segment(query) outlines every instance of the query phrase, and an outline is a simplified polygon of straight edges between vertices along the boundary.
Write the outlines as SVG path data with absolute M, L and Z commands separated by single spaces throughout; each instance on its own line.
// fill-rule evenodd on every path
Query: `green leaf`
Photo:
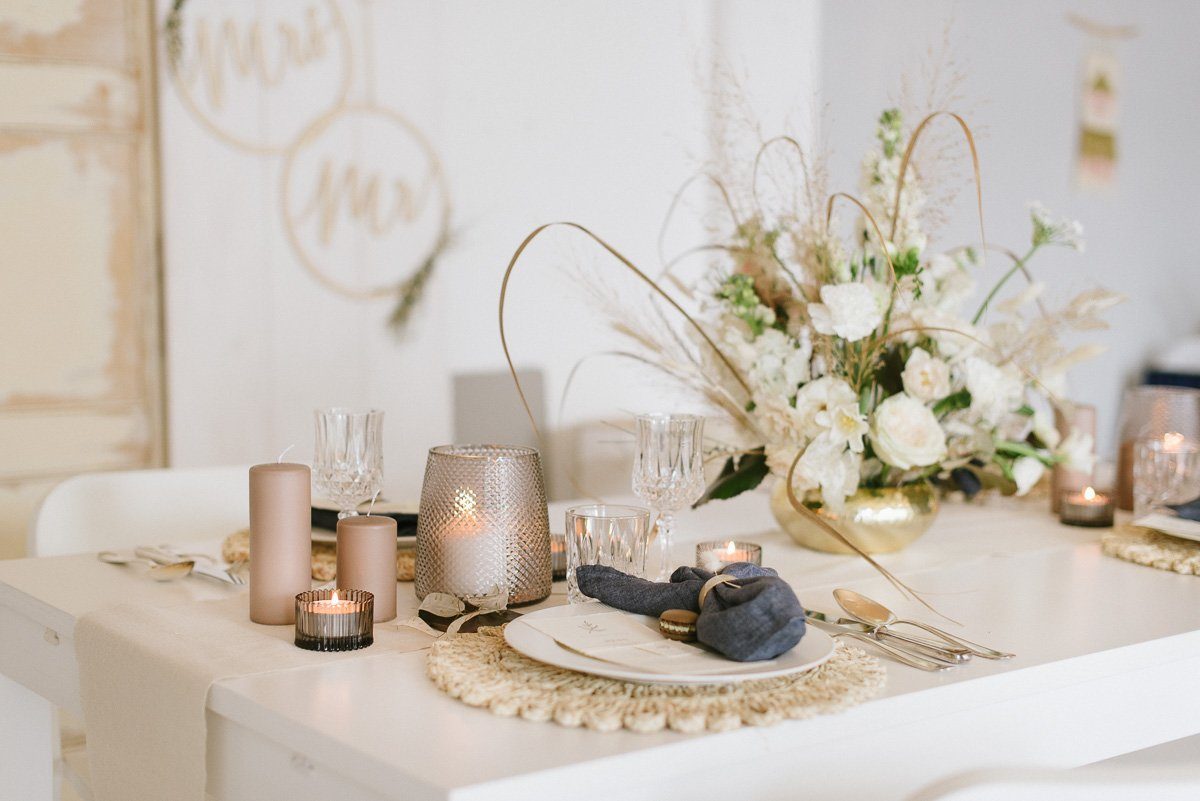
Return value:
M 726 462 L 721 472 L 701 497 L 693 505 L 694 509 L 712 500 L 720 500 L 732 498 L 746 491 L 756 488 L 769 473 L 764 451 L 760 448 L 738 457 L 730 457 Z
M 1056 460 L 1051 454 L 1041 451 L 1026 443 L 1002 440 L 996 442 L 996 452 L 1019 457 L 1028 457 L 1036 459 L 1048 467 L 1054 466 Z
M 939 417 L 950 412 L 967 408 L 970 406 L 972 399 L 969 390 L 963 389 L 942 399 L 935 404 L 932 409 L 934 415 Z

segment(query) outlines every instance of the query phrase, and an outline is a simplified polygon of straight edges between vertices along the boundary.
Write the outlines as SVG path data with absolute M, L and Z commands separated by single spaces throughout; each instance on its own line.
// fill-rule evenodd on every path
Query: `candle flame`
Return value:
M 330 601 L 331 600 L 332 602 L 336 602 L 339 600 L 337 591 L 338 590 L 334 589 L 331 595 Z
M 1181 432 L 1167 432 L 1163 437 L 1164 450 L 1173 451 L 1177 450 L 1184 442 L 1186 438 Z
M 731 540 L 726 544 L 725 550 L 728 554 L 732 554 L 735 549 L 735 543 Z
M 1087 486 L 1083 492 L 1084 499 L 1090 501 L 1095 499 L 1096 495 L 1096 491 L 1091 486 Z

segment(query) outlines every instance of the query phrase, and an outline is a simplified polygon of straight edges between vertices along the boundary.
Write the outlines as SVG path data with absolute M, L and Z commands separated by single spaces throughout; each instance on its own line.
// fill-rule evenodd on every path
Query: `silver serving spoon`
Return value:
M 884 629 L 889 626 L 903 624 L 914 626 L 930 633 L 953 645 L 967 649 L 973 654 L 982 658 L 999 660 L 1013 658 L 1014 654 L 1000 651 L 966 640 L 932 626 L 913 620 L 899 619 L 890 609 L 867 597 L 848 589 L 835 589 L 833 593 L 838 605 L 851 617 L 877 629 Z
M 130 556 L 110 551 L 103 551 L 98 554 L 99 560 L 109 564 L 126 565 L 134 563 L 141 563 L 149 565 L 145 575 L 153 580 L 161 582 L 176 580 L 188 576 L 192 571 L 196 562 L 189 560 L 185 560 L 168 564 L 159 564 L 150 559 L 136 556 Z

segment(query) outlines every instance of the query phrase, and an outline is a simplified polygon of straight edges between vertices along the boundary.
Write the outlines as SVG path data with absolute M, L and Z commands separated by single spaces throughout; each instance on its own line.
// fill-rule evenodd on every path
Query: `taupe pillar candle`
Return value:
M 390 517 L 366 515 L 346 517 L 337 522 L 337 588 L 366 590 L 374 595 L 374 623 L 393 620 L 397 614 L 397 577 L 396 566 L 397 544 L 397 523 Z
M 311 589 L 311 480 L 309 467 L 301 464 L 269 463 L 251 467 L 249 473 L 250 541 L 250 618 L 253 622 L 272 625 L 293 624 L 295 620 L 295 595 Z

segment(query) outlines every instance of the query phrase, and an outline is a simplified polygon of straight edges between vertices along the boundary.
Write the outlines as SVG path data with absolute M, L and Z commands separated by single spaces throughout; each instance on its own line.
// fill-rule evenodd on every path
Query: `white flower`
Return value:
M 946 443 L 945 434 L 930 409 L 918 400 L 904 393 L 890 396 L 878 406 L 874 413 L 872 441 L 876 455 L 885 463 L 904 469 L 934 465 L 941 461 L 946 455 Z
M 857 395 L 847 382 L 840 378 L 829 376 L 825 376 L 805 384 L 796 395 L 794 412 L 804 434 L 809 438 L 814 438 L 825 432 L 830 427 L 828 423 L 823 424 L 817 418 L 823 413 L 827 414 L 839 407 L 857 404 Z
M 823 285 L 820 290 L 821 303 L 808 303 L 808 310 L 813 326 L 819 333 L 838 336 L 849 342 L 854 342 L 870 334 L 881 323 L 883 314 L 877 295 L 870 287 L 860 283 Z
M 1063 466 L 1069 470 L 1082 473 L 1091 474 L 1095 468 L 1096 458 L 1093 435 L 1076 430 L 1072 430 L 1060 444 L 1055 453 L 1062 461 Z
M 863 437 L 869 429 L 865 416 L 861 414 L 857 403 L 844 403 L 818 412 L 815 418 L 817 424 L 827 429 L 821 436 L 830 442 L 836 443 L 840 446 L 848 445 L 851 451 L 859 454 L 864 450 Z
M 922 348 L 915 348 L 910 355 L 901 376 L 905 392 L 924 403 L 939 400 L 950 394 L 950 369 L 944 361 L 935 358 Z
M 1032 202 L 1028 206 L 1033 226 L 1032 239 L 1033 246 L 1050 245 L 1061 245 L 1083 253 L 1084 247 L 1082 225 L 1077 221 L 1066 218 L 1055 217 L 1040 202 Z
M 1043 445 L 1052 449 L 1059 445 L 1061 435 L 1055 422 L 1054 412 L 1049 400 L 1042 394 L 1031 391 L 1027 393 L 1027 401 L 1034 412 L 1032 419 L 1032 431 Z
M 834 512 L 840 511 L 844 505 L 845 498 L 857 491 L 860 475 L 861 457 L 845 449 L 843 445 L 822 438 L 811 443 L 805 450 L 796 467 L 794 489 L 798 491 L 821 490 L 823 504 Z
M 1038 459 L 1027 456 L 1022 456 L 1014 461 L 1012 468 L 1012 474 L 1017 487 L 1017 495 L 1022 496 L 1028 493 L 1040 480 L 1046 469 L 1043 463 Z
M 783 395 L 790 398 L 801 383 L 809 380 L 809 362 L 811 358 L 811 343 L 806 336 L 799 343 L 777 329 L 768 329 L 753 341 L 755 355 L 752 366 L 747 375 L 755 395 Z
M 1024 390 L 1024 383 L 1009 370 L 1000 368 L 977 356 L 971 356 L 965 362 L 967 388 L 971 395 L 971 410 L 988 423 L 998 424 L 1003 417 L 1020 406 Z

